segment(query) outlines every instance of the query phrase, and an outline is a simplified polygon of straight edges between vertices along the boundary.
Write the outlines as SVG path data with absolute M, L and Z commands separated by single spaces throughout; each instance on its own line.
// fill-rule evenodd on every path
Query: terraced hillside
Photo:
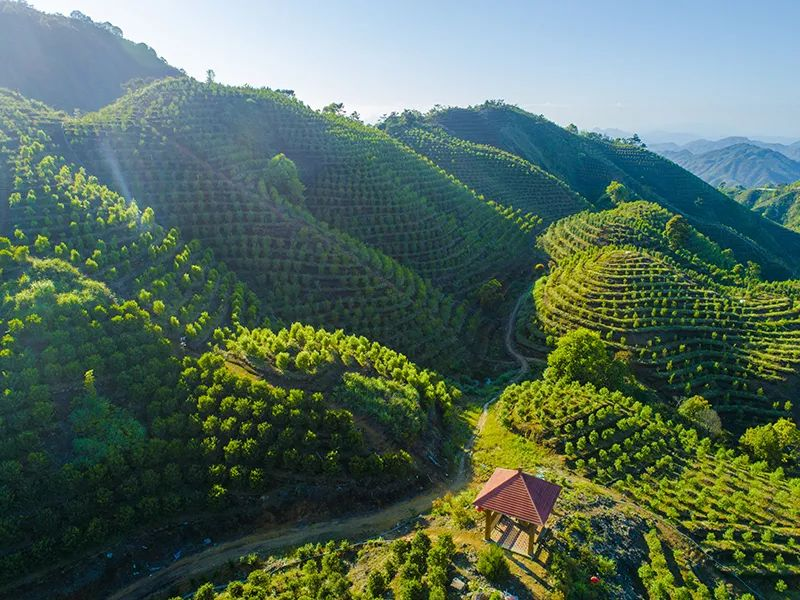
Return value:
M 426 127 L 422 116 L 406 110 L 402 115 L 389 117 L 381 124 L 382 128 L 430 159 L 444 170 L 448 171 L 482 195 L 503 205 L 538 215 L 545 226 L 560 218 L 591 207 L 588 203 L 561 181 L 535 165 L 517 156 L 490 146 L 472 143 L 449 135 L 442 128 Z
M 50 138 L 20 118 L 25 108 L 10 103 L 2 121 L 3 178 L 13 239 L 0 238 L 0 329 L 3 333 L 0 363 L 4 389 L 0 408 L 3 442 L 0 448 L 0 487 L 3 511 L 0 520 L 0 579 L 11 579 L 52 559 L 86 552 L 124 532 L 145 530 L 193 515 L 236 515 L 245 519 L 254 511 L 283 511 L 283 503 L 261 504 L 264 493 L 280 489 L 326 507 L 338 493 L 352 501 L 373 502 L 414 487 L 422 466 L 433 460 L 446 465 L 441 442 L 456 391 L 431 372 L 415 367 L 405 356 L 364 338 L 297 324 L 286 330 L 259 329 L 269 314 L 252 291 L 199 240 L 184 241 L 179 230 L 160 226 L 157 214 L 149 207 L 142 209 L 100 183 L 96 177 L 54 155 Z
M 529 221 L 499 206 L 489 204 L 419 155 L 382 133 L 347 119 L 316 113 L 284 94 L 206 85 L 183 79 L 158 83 L 131 94 L 106 109 L 63 126 L 64 150 L 74 161 L 88 166 L 118 190 L 153 207 L 167 226 L 180 226 L 187 236 L 199 239 L 227 263 L 279 317 L 357 331 L 404 351 L 429 364 L 454 366 L 463 356 L 457 338 L 468 339 L 467 321 L 477 324 L 482 318 L 474 296 L 478 288 L 493 277 L 505 281 L 528 269 L 533 245 Z
M 456 365 L 464 359 L 463 344 L 457 343 L 460 335 L 469 339 L 466 322 L 470 314 L 462 301 L 454 299 L 397 261 L 318 220 L 302 206 L 304 199 L 293 163 L 282 156 L 261 160 L 250 175 L 259 179 L 251 184 L 222 175 L 221 171 L 191 153 L 169 152 L 171 146 L 159 147 L 163 154 L 155 156 L 173 166 L 168 177 L 158 161 L 144 168 L 138 150 L 129 156 L 141 169 L 142 183 L 122 174 L 134 169 L 123 168 L 121 153 L 108 151 L 99 165 L 108 171 L 102 179 L 117 182 L 116 188 L 137 192 L 138 198 L 160 200 L 159 221 L 178 225 L 228 264 L 255 291 L 263 304 L 286 322 L 301 319 L 313 323 L 368 333 L 384 342 L 388 342 L 428 363 Z M 470 195 L 477 205 L 487 210 L 490 219 L 527 244 L 527 238 L 517 225 Z M 61 122 L 51 114 L 35 121 L 55 135 L 61 133 Z M 9 112 L 24 112 L 20 98 L 8 95 Z M 87 153 L 98 150 L 93 137 L 84 139 Z M 414 230 L 406 230 L 407 236 L 414 237 Z
M 754 419 L 765 419 L 786 413 L 800 364 L 800 298 L 789 288 L 766 285 L 748 287 L 723 285 L 695 271 L 680 266 L 668 256 L 642 248 L 607 246 L 575 253 L 562 261 L 547 277 L 539 280 L 534 291 L 537 317 L 548 333 L 559 334 L 582 326 L 600 332 L 612 347 L 630 352 L 633 362 L 640 367 L 643 375 L 655 379 L 661 393 L 678 398 L 698 393 L 711 400 L 731 425 L 742 425 Z
M 44 202 L 13 191 L 12 217 L 29 217 L 15 231 L 15 243 L 0 238 L 0 327 L 3 331 L 0 372 L 6 374 L 0 409 L 4 439 L 0 452 L 2 495 L 0 578 L 9 579 L 52 559 L 92 549 L 129 530 L 144 530 L 197 514 L 248 515 L 253 511 L 283 511 L 284 504 L 261 505 L 263 493 L 281 489 L 327 507 L 336 494 L 346 494 L 349 501 L 373 502 L 413 487 L 422 462 L 440 453 L 441 435 L 455 391 L 432 373 L 415 367 L 403 356 L 367 340 L 296 324 L 289 330 L 242 329 L 259 311 L 251 293 L 195 242 L 183 246 L 176 230 L 165 233 L 150 221 L 152 210 L 140 212 L 81 171 L 73 173 L 51 156 L 38 157 L 36 140 L 20 147 L 20 156 L 39 158 L 38 162 L 18 164 L 17 184 L 45 198 Z M 215 341 L 231 340 L 229 354 L 203 350 L 212 328 Z M 226 326 L 236 327 L 239 337 L 231 338 Z
M 699 431 L 666 410 L 644 405 L 621 393 L 597 390 L 590 384 L 545 379 L 508 387 L 500 398 L 506 424 L 518 433 L 547 445 L 563 456 L 569 468 L 594 481 L 621 491 L 633 502 L 661 516 L 701 546 L 723 571 L 737 576 L 763 593 L 772 591 L 778 580 L 789 579 L 800 574 L 800 505 L 797 501 L 800 480 L 786 477 L 781 469 L 770 473 L 765 463 L 753 463 L 746 456 L 718 445 Z M 662 593 L 675 592 L 662 581 L 660 587 Z M 653 574 L 646 570 L 639 575 L 649 579 Z M 656 597 L 690 597 L 669 595 Z
M 668 226 L 674 215 L 657 204 L 644 201 L 623 202 L 613 209 L 595 213 L 582 212 L 554 223 L 539 239 L 539 243 L 554 261 L 558 262 L 577 252 L 598 246 L 635 246 L 669 255 L 683 265 L 730 280 L 731 276 L 727 271 L 736 265 L 731 252 L 722 250 L 718 245 L 689 225 L 677 226 L 670 235 L 673 225 L 682 221 L 674 221 Z
M 751 189 L 732 188 L 725 191 L 738 202 L 770 219 L 796 231 L 800 231 L 800 181 L 785 186 L 755 188 Z
M 601 199 L 609 182 L 618 181 L 627 186 L 635 195 L 652 200 L 672 211 L 685 215 L 695 227 L 725 248 L 731 248 L 740 262 L 753 260 L 764 265 L 765 273 L 773 278 L 800 274 L 798 266 L 784 257 L 800 254 L 800 236 L 747 211 L 701 180 L 673 163 L 640 147 L 607 141 L 595 136 L 572 133 L 539 116 L 532 115 L 516 107 L 497 102 L 488 102 L 479 106 L 468 108 L 449 108 L 431 112 L 426 117 L 427 123 L 444 128 L 449 134 L 475 143 L 490 145 L 517 155 L 559 178 L 591 202 Z

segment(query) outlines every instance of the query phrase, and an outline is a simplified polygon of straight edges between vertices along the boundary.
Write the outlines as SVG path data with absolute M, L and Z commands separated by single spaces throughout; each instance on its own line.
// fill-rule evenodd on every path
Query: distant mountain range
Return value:
M 794 160 L 782 152 L 748 143 L 739 143 L 712 149 L 702 152 L 694 152 L 688 147 L 701 148 L 720 143 L 699 140 L 676 151 L 652 148 L 657 152 L 688 170 L 712 185 L 739 185 L 749 188 L 774 184 L 786 184 L 800 179 L 800 161 Z M 786 145 L 787 150 L 793 148 Z
M 719 140 L 697 139 L 681 145 L 673 142 L 657 143 L 649 143 L 649 149 L 662 154 L 666 152 L 677 152 L 685 150 L 695 155 L 721 150 L 733 146 L 748 145 L 771 150 L 779 153 L 795 161 L 800 161 L 800 140 L 791 144 L 773 143 L 756 140 L 742 136 L 730 136 Z

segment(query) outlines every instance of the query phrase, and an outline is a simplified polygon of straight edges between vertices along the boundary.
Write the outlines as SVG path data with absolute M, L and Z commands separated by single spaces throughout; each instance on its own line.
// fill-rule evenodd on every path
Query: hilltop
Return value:
M 124 94 L 124 85 L 130 82 L 179 75 L 179 70 L 169 65 L 149 46 L 125 39 L 121 30 L 111 23 L 96 23 L 76 10 L 71 17 L 42 13 L 20 2 L 0 0 L 0 70 L 0 86 L 18 91 L 31 98 L 43 101 L 56 108 L 67 111 L 78 109 L 85 111 L 97 109 Z

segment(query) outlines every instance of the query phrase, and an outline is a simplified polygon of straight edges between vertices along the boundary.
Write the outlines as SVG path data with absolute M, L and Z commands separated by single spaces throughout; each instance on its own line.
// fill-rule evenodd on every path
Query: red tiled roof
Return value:
M 494 511 L 538 525 L 544 525 L 549 517 L 561 490 L 559 486 L 518 470 L 497 468 L 472 503 L 477 507 Z

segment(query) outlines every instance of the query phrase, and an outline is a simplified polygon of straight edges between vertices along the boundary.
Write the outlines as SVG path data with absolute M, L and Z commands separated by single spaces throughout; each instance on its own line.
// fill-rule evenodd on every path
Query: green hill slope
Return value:
M 483 318 L 474 296 L 479 287 L 493 277 L 505 282 L 528 269 L 534 242 L 527 223 L 519 215 L 487 202 L 423 158 L 385 134 L 343 118 L 320 115 L 281 93 L 203 85 L 184 79 L 153 84 L 86 118 L 51 124 L 53 140 L 66 139 L 61 148 L 73 161 L 87 166 L 126 195 L 153 206 L 166 226 L 180 226 L 188 237 L 197 238 L 224 260 L 276 315 L 287 321 L 300 320 L 318 325 L 343 327 L 399 349 L 430 365 L 457 364 L 464 354 L 468 318 L 474 327 Z
M 726 190 L 736 201 L 768 218 L 796 231 L 800 231 L 800 181 L 783 186 L 749 189 L 733 188 Z
M 243 327 L 263 322 L 263 313 L 253 293 L 195 240 L 185 245 L 178 230 L 161 228 L 152 209 L 141 210 L 98 182 L 96 178 L 48 153 L 46 134 L 4 129 L 5 180 L 11 180 L 10 209 L 15 242 L 0 238 L 0 330 L 4 331 L 0 360 L 4 389 L 0 406 L 3 442 L 0 446 L 0 541 L 0 578 L 12 579 L 53 559 L 87 551 L 132 530 L 145 531 L 195 514 L 214 522 L 219 514 L 247 517 L 255 512 L 286 510 L 283 503 L 262 504 L 266 492 L 284 490 L 282 498 L 301 497 L 324 508 L 341 496 L 351 502 L 374 502 L 413 487 L 427 456 L 442 456 L 442 436 L 456 391 L 433 373 L 416 367 L 404 356 L 363 338 L 296 325 L 280 331 Z M 227 350 L 209 347 L 213 335 Z
M 450 108 L 432 112 L 426 117 L 429 122 L 443 128 L 452 135 L 480 144 L 487 144 L 517 155 L 555 175 L 593 203 L 603 196 L 606 187 L 612 180 L 621 182 L 637 195 L 655 201 L 671 211 L 683 214 L 701 231 L 725 248 L 731 248 L 739 261 L 754 260 L 762 263 L 770 276 L 781 277 L 798 273 L 797 263 L 785 257 L 800 255 L 800 236 L 747 211 L 701 180 L 673 163 L 640 147 L 610 142 L 595 135 L 580 135 L 566 130 L 543 118 L 506 104 L 489 102 L 483 105 L 466 109 Z
M 747 287 L 723 285 L 660 254 L 633 247 L 606 246 L 576 253 L 564 260 L 545 278 L 538 282 L 535 290 L 536 314 L 548 333 L 561 334 L 581 326 L 600 332 L 612 347 L 630 352 L 633 363 L 665 395 L 677 398 L 700 394 L 712 401 L 719 412 L 734 426 L 740 427 L 755 418 L 764 419 L 786 414 L 784 402 L 790 399 L 800 361 L 800 299 L 795 290 L 766 284 Z
M 519 157 L 490 146 L 472 143 L 449 135 L 441 128 L 426 127 L 422 116 L 408 111 L 399 116 L 391 117 L 382 123 L 381 127 L 428 158 L 484 196 L 505 206 L 532 213 L 540 217 L 545 225 L 562 217 L 590 207 L 588 203 L 562 182 L 533 164 Z
M 40 13 L 22 3 L 2 0 L 0 4 L 0 56 L 4 57 L 0 64 L 0 87 L 10 88 L 64 110 L 95 110 L 124 94 L 123 84 L 135 79 L 159 78 L 178 75 L 179 71 L 169 65 L 147 46 L 124 39 L 121 32 L 112 25 L 95 23 L 79 13 L 75 18 Z
M 657 514 L 701 546 L 723 571 L 745 579 L 758 588 L 772 590 L 777 579 L 800 573 L 797 489 L 798 480 L 786 477 L 781 468 L 770 474 L 765 463 L 752 463 L 747 457 L 716 443 L 665 408 L 646 406 L 618 392 L 598 391 L 592 385 L 546 379 L 508 387 L 500 398 L 506 424 L 517 432 L 547 445 L 565 457 L 569 468 L 599 483 L 613 487 L 627 496 L 632 502 Z M 675 580 L 661 577 L 660 585 L 653 586 L 667 597 L 689 597 L 688 593 L 673 596 Z M 639 574 L 649 587 L 654 573 L 640 570 Z

